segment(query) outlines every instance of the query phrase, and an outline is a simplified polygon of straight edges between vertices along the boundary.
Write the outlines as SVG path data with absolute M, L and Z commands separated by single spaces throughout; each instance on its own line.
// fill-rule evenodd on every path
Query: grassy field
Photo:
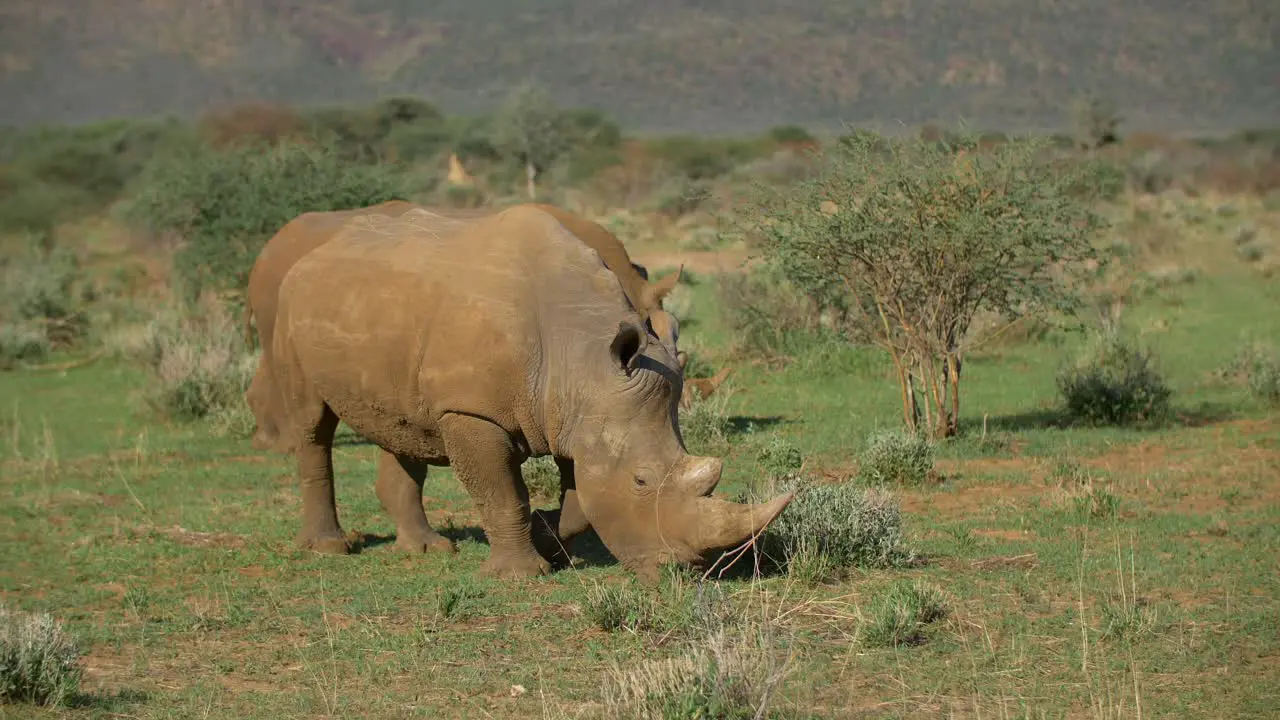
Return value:
M 432 524 L 460 543 L 457 557 L 406 557 L 388 542 L 394 529 L 373 494 L 375 450 L 348 433 L 334 453 L 343 526 L 364 537 L 362 553 L 335 558 L 298 551 L 291 543 L 301 512 L 290 459 L 253 451 L 245 438 L 214 436 L 205 425 L 164 425 L 143 411 L 137 395 L 149 380 L 137 367 L 107 359 L 67 369 L 0 372 L 0 594 L 9 606 L 53 612 L 88 649 L 82 694 L 63 711 L 0 705 L 0 717 L 618 717 L 612 687 L 641 687 L 666 671 L 643 663 L 687 654 L 691 646 L 725 650 L 720 663 L 757 669 L 751 683 L 775 676 L 770 717 L 1275 717 L 1280 694 L 1280 421 L 1239 386 L 1213 380 L 1212 372 L 1229 362 L 1245 335 L 1280 342 L 1280 287 L 1232 252 L 1230 234 L 1197 227 L 1166 252 L 1197 274 L 1129 306 L 1124 319 L 1155 349 L 1175 395 L 1176 419 L 1156 430 L 1067 428 L 1059 421 L 1055 374 L 1080 341 L 1072 336 L 992 348 L 965 363 L 965 435 L 938 448 L 939 483 L 899 490 L 908 541 L 922 561 L 906 569 L 861 571 L 836 582 L 808 582 L 791 574 L 698 583 L 678 575 L 654 589 L 636 585 L 591 536 L 578 541 L 578 566 L 538 580 L 498 582 L 476 574 L 488 551 L 469 499 L 448 470 L 431 472 L 424 502 Z M 868 351 L 825 349 L 778 369 L 736 361 L 716 308 L 715 276 L 695 273 L 681 343 L 736 373 L 714 401 L 727 417 L 725 493 L 743 489 L 762 474 L 758 451 L 780 437 L 802 450 L 807 474 L 850 478 L 869 432 L 898 423 L 897 395 L 883 360 Z M 914 608 L 922 622 L 894 634 L 894 607 Z M 768 642 L 747 654 L 744 643 L 763 634 Z M 1274 234 L 1275 212 L 1256 221 Z

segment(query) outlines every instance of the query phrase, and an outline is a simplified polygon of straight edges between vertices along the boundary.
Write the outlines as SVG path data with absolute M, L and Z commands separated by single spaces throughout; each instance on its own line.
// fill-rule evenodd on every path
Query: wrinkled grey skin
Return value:
M 699 566 L 711 552 L 739 545 L 760 532 L 791 501 L 790 493 L 758 506 L 732 503 L 710 497 L 722 473 L 719 459 L 687 455 L 676 420 L 683 378 L 672 352 L 649 336 L 642 319 L 598 254 L 575 237 L 549 213 L 525 205 L 476 221 L 441 226 L 436 215 L 410 212 L 399 218 L 371 216 L 353 219 L 332 240 L 301 258 L 281 283 L 274 338 L 274 370 L 293 430 L 304 509 L 300 544 L 325 553 L 349 551 L 338 521 L 333 493 L 332 440 L 340 419 L 396 460 L 379 473 L 377 493 L 409 550 L 453 550 L 452 543 L 430 528 L 421 509 L 422 484 L 429 465 L 451 465 L 478 508 L 492 550 L 484 571 L 497 576 L 532 576 L 549 572 L 554 532 L 534 526 L 519 465 L 530 456 L 547 455 L 572 463 L 580 512 L 619 561 L 645 579 L 653 579 L 662 563 L 672 561 Z

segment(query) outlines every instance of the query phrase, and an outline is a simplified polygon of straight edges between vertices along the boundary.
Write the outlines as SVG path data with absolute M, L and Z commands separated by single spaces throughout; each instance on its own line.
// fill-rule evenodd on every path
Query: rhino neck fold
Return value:
M 545 350 L 540 365 L 534 376 L 532 404 L 537 409 L 538 423 L 551 455 L 571 460 L 583 420 L 581 412 L 584 387 L 581 377 L 583 370 L 580 366 L 576 368 L 570 358 L 570 345 L 562 341 L 558 344 L 544 345 Z

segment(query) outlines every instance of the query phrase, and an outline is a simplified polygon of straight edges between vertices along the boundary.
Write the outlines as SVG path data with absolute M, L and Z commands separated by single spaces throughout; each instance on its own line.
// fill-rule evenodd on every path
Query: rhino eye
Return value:
M 639 476 L 634 476 L 634 482 L 637 487 L 643 487 L 647 484 L 645 480 Z

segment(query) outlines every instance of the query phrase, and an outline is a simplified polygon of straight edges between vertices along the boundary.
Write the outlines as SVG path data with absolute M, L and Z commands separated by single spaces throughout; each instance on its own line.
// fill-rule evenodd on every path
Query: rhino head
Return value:
M 580 385 L 579 414 L 571 441 L 576 487 L 581 509 L 613 556 L 640 577 L 653 580 L 663 562 L 675 562 L 700 567 L 712 552 L 737 547 L 763 531 L 793 499 L 790 492 L 762 504 L 741 504 L 710 497 L 721 478 L 721 459 L 688 455 L 679 428 L 677 413 L 684 380 L 676 359 L 664 344 L 653 341 L 637 322 L 623 321 L 606 352 L 598 352 L 586 369 L 591 378 Z

